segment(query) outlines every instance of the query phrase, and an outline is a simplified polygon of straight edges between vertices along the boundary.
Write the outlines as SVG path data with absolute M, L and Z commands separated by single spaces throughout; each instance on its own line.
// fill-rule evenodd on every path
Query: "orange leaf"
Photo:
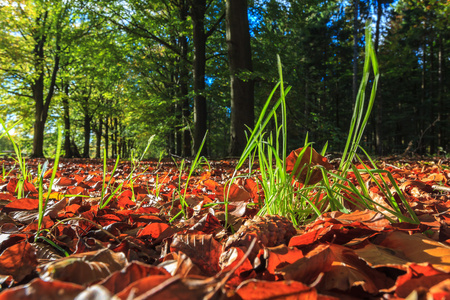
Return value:
M 299 182 L 306 184 L 312 185 L 317 183 L 322 180 L 322 174 L 320 170 L 312 167 L 322 165 L 325 169 L 330 170 L 334 167 L 329 163 L 328 163 L 327 159 L 318 153 L 312 148 L 308 147 L 301 158 L 297 168 L 296 168 L 294 176 Z M 299 157 L 299 155 L 304 148 L 299 148 L 299 149 L 292 151 L 286 159 L 286 170 L 288 173 L 292 173 Z M 308 173 L 310 173 L 310 178 L 306 183 Z
M 157 222 L 149 224 L 145 227 L 139 232 L 137 237 L 140 238 L 144 237 L 156 239 L 160 236 L 162 232 L 169 228 L 169 225 L 165 223 L 155 223 Z
M 130 284 L 148 276 L 157 275 L 163 275 L 167 276 L 170 275 L 164 268 L 148 265 L 137 261 L 133 261 L 122 270 L 115 272 L 101 282 L 99 283 L 110 291 L 114 294 L 118 293 L 127 288 Z
M 215 275 L 219 270 L 219 257 L 222 251 L 222 245 L 214 239 L 212 235 L 191 234 L 179 235 L 178 234 L 173 237 L 173 240 L 170 246 L 170 251 L 175 252 L 180 251 L 187 255 L 192 261 L 198 267 L 207 275 Z
M 302 283 L 294 281 L 283 281 L 275 282 L 265 281 L 249 280 L 242 284 L 235 292 L 243 299 L 251 300 L 268 299 L 319 299 L 317 292 L 314 288 L 309 287 Z
M 38 263 L 37 262 L 36 252 L 34 248 L 26 241 L 16 244 L 15 244 L 4 250 L 0 256 L 0 274 L 5 275 L 12 275 L 15 281 L 19 282 L 33 272 Z
M 398 231 L 394 231 L 389 233 L 386 237 L 379 245 L 401 252 L 408 261 L 418 263 L 430 263 L 437 269 L 448 272 L 450 271 L 450 247 L 449 247 L 427 237 L 421 233 L 410 235 L 404 232 Z

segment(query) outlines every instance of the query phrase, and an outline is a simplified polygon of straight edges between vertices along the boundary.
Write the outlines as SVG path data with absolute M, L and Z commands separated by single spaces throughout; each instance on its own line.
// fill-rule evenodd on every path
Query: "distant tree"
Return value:
M 229 65 L 230 73 L 231 101 L 231 116 L 230 139 L 229 154 L 235 156 L 241 155 L 245 147 L 247 141 L 245 132 L 253 128 L 254 122 L 254 81 L 251 72 L 253 71 L 247 6 L 247 0 L 228 0 L 226 3 L 226 27 Z

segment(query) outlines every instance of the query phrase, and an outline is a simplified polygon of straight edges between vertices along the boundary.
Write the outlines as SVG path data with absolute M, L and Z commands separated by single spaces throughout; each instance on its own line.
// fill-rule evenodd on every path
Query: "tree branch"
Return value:
M 224 12 L 210 29 L 206 32 L 205 37 L 206 35 L 206 39 L 212 35 L 217 29 L 220 24 L 225 17 L 226 15 L 226 13 Z

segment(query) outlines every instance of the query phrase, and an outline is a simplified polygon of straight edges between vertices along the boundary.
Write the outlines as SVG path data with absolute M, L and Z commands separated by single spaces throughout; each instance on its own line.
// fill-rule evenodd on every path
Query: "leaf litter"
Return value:
M 122 183 L 122 188 L 104 208 L 100 208 L 103 179 L 102 162 L 94 160 L 61 160 L 42 223 L 41 235 L 46 238 L 34 238 L 38 228 L 38 192 L 34 185 L 35 179 L 27 178 L 23 185 L 25 197 L 17 199 L 18 174 L 12 159 L 1 161 L 8 174 L 0 178 L 0 299 L 277 299 L 417 299 L 421 298 L 442 299 L 450 297 L 450 194 L 448 161 L 410 161 L 403 159 L 387 158 L 377 167 L 391 173 L 408 202 L 420 220 L 419 224 L 389 222 L 382 211 L 363 210 L 348 203 L 351 213 L 347 214 L 337 211 L 328 212 L 297 229 L 287 218 L 275 215 L 257 216 L 258 206 L 264 201 L 257 175 L 239 177 L 230 185 L 226 184 L 233 174 L 236 162 L 231 160 L 212 161 L 209 168 L 196 169 L 186 187 L 187 174 L 171 161 L 145 161 L 132 179 L 128 178 L 131 167 L 129 162 L 121 162 L 113 175 L 109 174 L 106 179 L 110 183 L 103 197 L 109 197 L 114 189 Z M 378 187 L 367 175 L 364 182 L 373 200 L 388 205 Z M 36 177 L 37 166 L 42 160 L 27 160 L 32 176 Z M 318 164 L 330 170 L 334 167 L 319 155 Z M 183 208 L 183 200 L 187 203 L 186 214 L 171 221 Z M 46 172 L 43 181 L 46 189 L 52 174 Z M 318 183 L 320 176 L 314 172 L 310 184 Z M 348 177 L 356 187 L 359 183 L 350 172 Z M 229 193 L 227 211 L 224 205 L 226 189 Z M 299 178 L 307 175 L 297 172 Z

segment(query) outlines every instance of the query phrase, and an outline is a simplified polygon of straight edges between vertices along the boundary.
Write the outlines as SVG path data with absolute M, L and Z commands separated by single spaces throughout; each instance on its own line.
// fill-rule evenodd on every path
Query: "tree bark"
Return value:
M 188 83 L 189 71 L 188 67 L 186 63 L 188 56 L 189 46 L 188 41 L 186 35 L 180 37 L 181 56 L 180 63 L 180 89 L 182 105 L 182 115 L 184 128 L 182 131 L 182 144 L 181 155 L 185 157 L 191 156 L 191 139 L 192 139 L 189 128 L 190 109 L 189 100 L 189 87 Z M 181 0 L 180 15 L 182 22 L 186 21 L 188 12 L 188 8 L 185 1 Z
M 206 9 L 206 0 L 193 0 L 192 5 L 191 14 L 193 25 L 194 63 L 193 70 L 194 104 L 194 152 L 197 153 L 207 130 L 207 108 L 206 97 L 204 96 L 205 86 L 206 51 L 206 37 L 204 21 Z M 206 146 L 204 146 L 201 151 L 201 155 L 205 155 L 207 152 Z
M 105 128 L 105 137 L 104 135 L 105 141 L 105 146 L 106 156 L 108 159 L 109 151 L 108 153 L 109 149 L 109 117 L 106 117 L 105 120 L 105 124 L 104 122 Z
M 62 98 L 64 114 L 64 135 L 65 137 L 64 142 L 65 158 L 72 158 L 73 156 L 71 145 L 70 136 L 70 119 L 69 98 L 69 85 L 65 84 L 63 88 L 65 94 Z
M 382 119 L 383 113 L 383 97 L 376 96 L 376 108 L 375 131 L 375 141 L 376 153 L 379 155 L 383 155 L 383 147 L 382 142 L 383 136 L 382 131 L 383 117 Z M 382 19 L 383 11 L 382 4 L 381 0 L 377 0 L 377 19 L 376 24 L 375 43 L 374 48 L 375 46 L 375 53 L 378 54 L 379 44 L 381 17 Z
M 102 133 L 103 121 L 101 115 L 99 118 L 98 125 L 98 129 L 96 132 L 96 158 L 100 158 L 101 156 L 101 143 Z
M 353 77 L 352 88 L 353 100 L 356 100 L 358 89 L 357 83 L 358 63 L 358 14 L 359 10 L 358 1 L 360 0 L 354 0 L 353 5 L 354 5 L 353 36 Z
M 35 117 L 33 143 L 33 152 L 32 157 L 37 158 L 44 157 L 43 149 L 44 143 L 44 131 L 50 105 L 54 92 L 56 84 L 56 79 L 59 68 L 60 58 L 60 47 L 59 43 L 60 37 L 59 20 L 57 20 L 56 33 L 55 39 L 56 49 L 54 56 L 51 76 L 48 88 L 47 95 L 44 95 L 45 85 L 44 79 L 45 75 L 45 43 L 47 38 L 46 27 L 47 26 L 48 10 L 41 15 L 41 16 L 36 19 L 37 30 L 33 37 L 35 44 L 33 51 L 34 59 L 34 63 L 36 78 L 31 84 L 32 96 L 35 102 Z
M 240 156 L 247 143 L 245 132 L 248 128 L 253 129 L 254 123 L 254 81 L 249 78 L 242 78 L 243 72 L 249 73 L 253 71 L 252 64 L 249 25 L 247 11 L 247 0 L 226 0 L 226 35 L 227 41 L 230 76 L 231 100 L 231 117 L 230 136 L 229 155 L 236 156 Z
M 83 158 L 88 158 L 90 157 L 89 153 L 90 145 L 90 140 L 91 124 L 91 120 L 92 118 L 87 112 L 84 117 L 84 143 L 83 154 Z

